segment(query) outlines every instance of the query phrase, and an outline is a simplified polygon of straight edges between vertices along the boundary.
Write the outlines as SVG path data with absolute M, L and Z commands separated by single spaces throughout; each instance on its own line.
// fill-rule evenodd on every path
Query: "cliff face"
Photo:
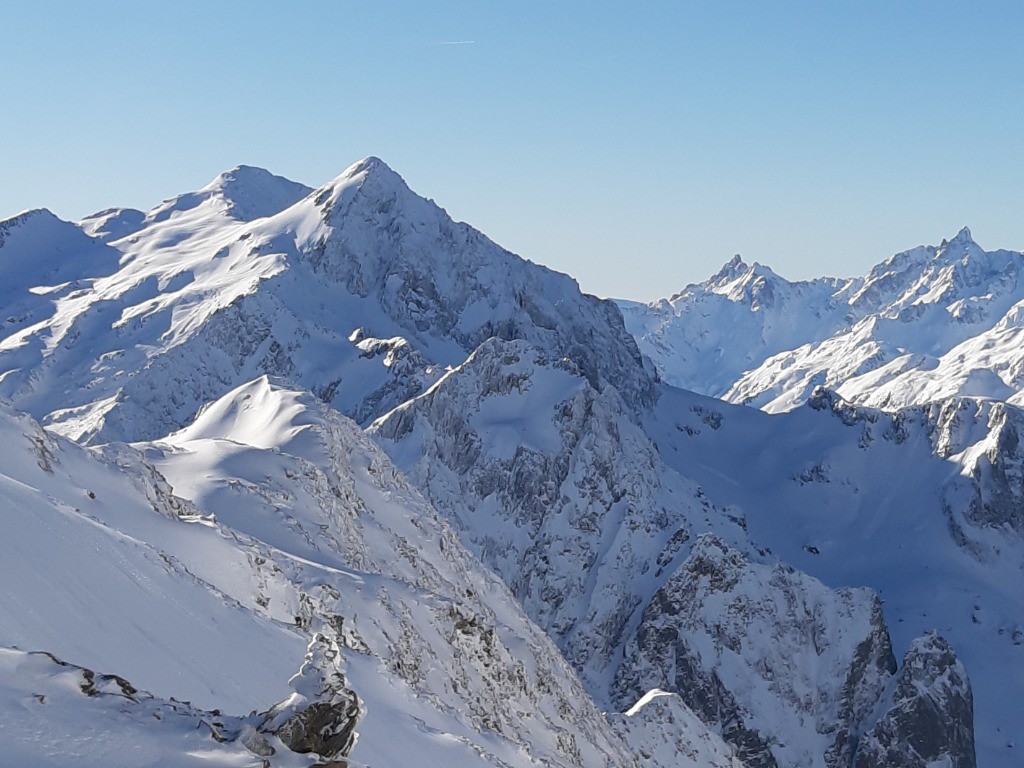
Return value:
M 855 751 L 853 765 L 859 768 L 922 768 L 933 765 L 948 765 L 954 768 L 974 768 L 976 764 L 973 725 L 973 699 L 970 682 L 962 665 L 947 642 L 939 636 L 932 634 L 915 641 L 906 655 L 886 712 L 878 723 L 862 736 Z

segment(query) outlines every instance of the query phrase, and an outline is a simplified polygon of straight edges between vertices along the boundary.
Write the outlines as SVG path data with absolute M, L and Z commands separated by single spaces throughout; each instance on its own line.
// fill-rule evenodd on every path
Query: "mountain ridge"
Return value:
M 1008 250 L 983 251 L 966 227 L 938 246 L 920 246 L 889 257 L 861 277 L 793 282 L 735 259 L 708 281 L 690 286 L 668 300 L 648 304 L 619 302 L 629 328 L 668 383 L 774 412 L 789 410 L 806 401 L 816 386 L 827 386 L 851 401 L 892 410 L 964 393 L 1020 402 L 1024 367 L 1014 332 L 1024 297 L 1024 254 Z

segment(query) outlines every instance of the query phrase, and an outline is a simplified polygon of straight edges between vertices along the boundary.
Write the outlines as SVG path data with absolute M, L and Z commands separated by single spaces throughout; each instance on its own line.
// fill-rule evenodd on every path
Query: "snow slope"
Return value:
M 501 765 L 530 765 L 545 760 L 554 765 L 630 764 L 622 745 L 605 734 L 606 724 L 550 641 L 526 619 L 507 589 L 466 552 L 452 531 L 357 427 L 306 393 L 285 389 L 264 377 L 241 386 L 207 408 L 191 426 L 146 449 L 146 453 L 177 490 L 235 530 L 253 536 L 299 563 L 337 571 L 330 594 L 306 589 L 310 623 L 326 620 L 342 628 L 351 651 L 345 676 L 365 708 L 353 757 L 369 764 L 394 764 L 408 759 L 409 745 L 423 739 L 421 728 L 452 742 L 435 757 L 419 756 L 421 764 L 460 764 L 476 752 Z M 304 576 L 323 585 L 324 573 Z
M 0 645 L 47 651 L 95 670 L 118 673 L 157 695 L 189 700 L 207 709 L 218 707 L 239 714 L 269 706 L 289 693 L 286 681 L 299 667 L 307 643 L 295 630 L 243 608 L 217 587 L 217 570 L 247 569 L 247 557 L 194 510 L 179 504 L 154 475 L 128 473 L 59 438 L 48 435 L 27 418 L 0 406 L 0 439 L 5 448 L 0 487 L 5 545 L 0 572 L 5 588 L 0 598 Z M 193 560 L 211 564 L 201 576 L 188 568 Z
M 110 208 L 75 224 L 35 211 L 0 224 L 0 394 L 47 425 L 3 410 L 11 453 L 0 455 L 0 512 L 11 519 L 8 608 L 0 625 L 0 646 L 49 651 L 74 664 L 125 677 L 154 695 L 139 712 L 188 695 L 199 719 L 222 708 L 225 759 L 275 748 L 370 764 L 487 765 L 820 766 L 930 764 L 974 768 L 975 724 L 982 764 L 1013 765 L 1007 734 L 1021 721 L 1020 602 L 1024 417 L 1014 404 L 1019 253 L 981 251 L 964 231 L 944 246 L 901 253 L 861 279 L 789 284 L 764 267 L 732 261 L 714 279 L 653 308 L 623 304 L 632 339 L 615 304 L 582 295 L 573 280 L 513 256 L 415 193 L 382 161 L 368 157 L 316 191 L 244 166 L 146 212 Z M 666 379 L 787 413 L 774 416 L 662 385 L 643 348 Z M 12 698 L 46 681 L 45 669 L 6 673 Z M 853 405 L 816 384 L 832 380 L 853 400 L 883 404 L 891 413 Z M 87 721 L 96 702 L 62 698 Z M 118 705 L 129 734 L 136 703 Z M 45 602 L 51 591 L 73 630 Z M 174 755 L 192 746 L 163 735 Z M 194 632 L 204 658 L 190 657 Z
M 133 448 L 114 444 L 92 452 L 44 432 L 26 416 L 0 411 L 5 449 L 0 484 L 5 533 L 0 645 L 49 652 L 104 673 L 115 673 L 164 699 L 171 697 L 237 717 L 258 709 L 221 735 L 232 742 L 256 731 L 302 751 L 327 749 L 304 742 L 294 723 L 308 721 L 327 705 L 345 751 L 366 764 L 394 764 L 415 749 L 421 765 L 442 766 L 480 760 L 500 766 L 633 764 L 623 744 L 614 736 L 550 641 L 526 619 L 505 588 L 463 549 L 455 536 L 358 429 L 308 395 L 284 390 L 261 378 L 211 407 L 190 431 L 142 448 L 194 502 L 173 496 L 168 481 Z M 44 762 L 75 751 L 54 741 L 12 740 Z M 92 701 L 65 700 L 60 704 L 74 710 L 69 732 L 94 718 Z M 141 743 L 176 751 L 173 730 L 140 732 Z M 19 676 L 20 662 L 8 673 L 9 697 L 28 686 L 47 692 L 43 684 Z M 123 744 L 143 717 L 129 707 L 127 722 L 111 727 Z M 82 741 L 83 759 L 101 762 L 101 752 Z M 24 727 L 41 728 L 38 717 Z
M 135 768 L 172 765 L 184 768 L 285 768 L 311 765 L 311 757 L 290 752 L 274 737 L 257 736 L 251 726 L 243 738 L 225 738 L 225 729 L 234 725 L 231 718 L 200 710 L 179 701 L 157 698 L 134 688 L 127 680 L 71 665 L 47 653 L 32 653 L 0 647 L 0 735 L 4 765 L 61 768 L 70 765 L 92 768 Z M 260 738 L 263 755 L 256 754 L 245 743 L 255 746 Z M 269 761 L 268 748 L 275 750 Z

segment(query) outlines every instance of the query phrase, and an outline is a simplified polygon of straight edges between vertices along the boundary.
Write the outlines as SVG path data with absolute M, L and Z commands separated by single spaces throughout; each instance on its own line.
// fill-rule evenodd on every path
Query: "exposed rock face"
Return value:
M 609 715 L 612 728 L 622 736 L 645 766 L 662 766 L 676 768 L 749 768 L 739 758 L 734 748 L 723 740 L 718 731 L 704 723 L 682 700 L 679 695 L 656 689 L 649 692 L 625 713 Z
M 454 340 L 468 353 L 489 338 L 523 339 L 555 356 L 573 360 L 595 388 L 611 382 L 629 402 L 638 404 L 653 397 L 656 375 L 647 369 L 614 304 L 582 293 L 571 278 L 525 261 L 496 245 L 472 227 L 452 221 L 443 209 L 411 192 L 399 175 L 373 156 L 349 168 L 342 177 L 317 191 L 313 197 L 325 226 L 301 256 L 324 278 L 343 284 L 346 290 L 361 297 L 376 296 L 381 308 L 416 337 L 438 336 Z
M 835 740 L 825 753 L 826 765 L 837 768 L 848 766 L 857 744 L 857 735 L 866 723 L 871 722 L 881 689 L 896 671 L 896 662 L 883 616 L 881 602 L 876 598 L 873 603 L 871 621 L 872 633 L 857 645 L 841 695 L 838 718 L 841 724 L 837 730 Z
M 859 740 L 852 764 L 854 768 L 923 768 L 940 765 L 950 768 L 976 768 L 973 722 L 973 697 L 966 671 L 946 641 L 935 633 L 914 641 L 905 658 L 892 699 L 892 706 L 875 726 Z
M 597 699 L 621 713 L 655 687 L 676 693 L 687 708 L 720 733 L 747 766 L 848 766 L 860 734 L 874 725 L 877 707 L 897 667 L 878 597 L 866 589 L 832 589 L 786 566 L 752 563 L 747 557 L 768 558 L 746 542 L 742 519 L 709 505 L 700 489 L 667 469 L 643 432 L 634 427 L 614 391 L 596 392 L 570 363 L 552 360 L 523 342 L 491 341 L 420 397 L 378 420 L 369 430 L 443 512 L 447 513 L 477 553 L 501 574 L 532 617 L 554 637 Z M 846 412 L 843 402 L 821 396 L 817 408 L 830 408 L 846 425 L 869 424 L 873 434 L 880 416 L 868 410 Z M 717 529 L 730 538 L 703 537 L 694 542 L 700 530 Z
M 971 478 L 972 492 L 964 514 L 968 522 L 978 526 L 993 528 L 1007 526 L 1020 534 L 1024 534 L 1024 450 L 1021 445 L 1021 435 L 1024 430 L 1024 412 L 1009 404 L 970 398 L 955 398 L 928 407 L 928 419 L 937 455 L 962 464 L 965 476 Z
M 448 515 L 475 553 L 500 574 L 532 618 L 552 635 L 598 699 L 604 700 L 618 651 L 652 591 L 686 556 L 696 526 L 705 526 L 740 546 L 746 542 L 741 519 L 731 517 L 705 500 L 698 486 L 666 468 L 615 389 L 595 390 L 571 361 L 552 357 L 522 341 L 506 342 L 494 339 L 480 346 L 469 360 L 421 396 L 375 422 L 369 430 L 442 512 Z M 646 689 L 622 706 L 629 707 Z
M 355 729 L 362 713 L 358 696 L 350 688 L 341 668 L 343 657 L 337 643 L 321 633 L 315 633 L 311 641 L 303 666 L 291 683 L 296 692 L 294 696 L 269 711 L 260 730 L 277 735 L 288 748 L 298 753 L 314 753 L 324 758 L 331 759 L 347 756 L 356 740 Z
M 818 386 L 808 401 L 808 406 L 818 411 L 829 411 L 845 425 L 863 427 L 862 445 L 870 443 L 876 431 L 886 440 L 900 444 L 912 439 L 916 434 L 926 436 L 936 457 L 960 466 L 961 471 L 945 483 L 946 510 L 957 514 L 951 521 L 955 537 L 963 538 L 962 524 L 993 529 L 1006 528 L 1024 535 L 1024 450 L 1021 439 L 1024 428 L 1024 411 L 1011 404 L 976 397 L 954 397 L 889 413 L 849 403 L 830 390 Z
M 722 737 L 736 748 L 738 755 L 748 766 L 821 765 L 826 748 L 838 754 L 849 750 L 850 735 L 865 728 L 895 666 L 878 598 L 866 590 L 845 589 L 833 592 L 812 578 L 780 565 L 770 567 L 751 563 L 716 538 L 702 536 L 687 561 L 660 587 L 644 610 L 636 636 L 628 642 L 613 690 L 618 702 L 632 701 L 655 683 L 668 686 L 706 722 L 721 729 Z

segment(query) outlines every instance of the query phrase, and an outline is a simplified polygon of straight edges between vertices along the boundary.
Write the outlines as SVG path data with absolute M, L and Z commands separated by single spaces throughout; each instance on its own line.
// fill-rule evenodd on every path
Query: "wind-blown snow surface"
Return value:
M 0 645 L 46 651 L 98 671 L 115 672 L 154 694 L 190 700 L 205 708 L 221 707 L 236 714 L 267 707 L 288 694 L 287 680 L 299 667 L 307 642 L 292 629 L 242 607 L 216 587 L 219 570 L 238 573 L 241 584 L 255 579 L 246 555 L 209 520 L 175 502 L 156 476 L 140 471 L 133 476 L 66 441 L 48 435 L 28 419 L 0 406 L 0 443 L 5 447 L 0 485 L 5 546 L 0 568 L 4 589 L 0 595 Z
M 223 739 L 219 732 L 231 719 L 199 710 L 181 702 L 157 698 L 137 690 L 122 678 L 98 675 L 91 670 L 70 665 L 51 655 L 0 648 L 0 738 L 4 765 L 62 768 L 69 765 L 100 768 L 139 768 L 143 766 L 174 766 L 184 768 L 252 768 L 269 765 L 237 739 Z M 308 757 L 284 751 L 279 741 L 266 740 L 264 745 L 275 747 L 274 767 L 309 766 Z
M 707 282 L 690 286 L 668 300 L 646 305 L 620 301 L 628 327 L 669 384 L 773 411 L 789 410 L 803 404 L 816 386 L 827 386 L 848 401 L 891 410 L 959 395 L 987 397 L 1022 404 L 1024 384 L 1024 254 L 1007 250 L 984 252 L 966 228 L 938 247 L 920 247 L 895 255 L 873 269 L 864 277 L 846 280 L 827 278 L 792 284 L 759 264 L 747 265 L 737 257 Z

